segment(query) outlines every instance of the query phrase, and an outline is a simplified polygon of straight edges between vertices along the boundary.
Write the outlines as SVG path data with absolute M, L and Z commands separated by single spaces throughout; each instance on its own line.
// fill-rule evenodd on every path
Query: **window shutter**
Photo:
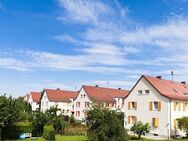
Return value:
M 158 127 L 159 123 L 159 122 L 158 118 L 155 118 L 155 127 Z
M 137 102 L 135 102 L 135 108 L 137 111 Z
M 158 105 L 158 110 L 161 111 L 161 102 L 159 100 Z
M 128 116 L 128 124 L 130 124 L 130 116 Z
M 138 122 L 137 117 L 136 115 L 134 118 L 134 123 L 137 123 Z
M 128 102 L 128 109 L 130 109 L 130 102 Z
M 176 102 L 174 102 L 174 111 L 176 111 Z
M 149 106 L 149 110 L 152 111 L 152 101 L 150 101 Z
M 177 126 L 176 122 L 176 119 L 174 119 L 174 128 L 175 130 Z
M 178 110 L 181 111 L 181 103 L 179 101 L 178 106 Z
M 159 124 L 158 118 L 152 118 L 152 123 L 153 127 L 157 127 L 156 128 L 160 125 Z

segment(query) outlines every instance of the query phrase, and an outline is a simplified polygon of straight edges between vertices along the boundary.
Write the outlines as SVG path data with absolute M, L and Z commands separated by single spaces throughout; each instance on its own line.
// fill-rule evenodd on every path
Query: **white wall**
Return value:
M 33 101 L 31 94 L 30 93 L 28 102 L 31 106 L 32 111 L 36 111 L 39 107 L 39 104 L 38 103 Z
M 169 123 L 169 99 L 166 98 L 159 94 L 144 78 L 142 78 L 135 87 L 129 95 L 125 100 L 124 103 L 125 101 L 125 128 L 130 129 L 130 126 L 131 128 L 132 124 L 127 124 L 128 122 L 128 116 L 137 116 L 137 120 L 140 121 L 142 121 L 144 123 L 150 123 L 151 127 L 151 129 L 150 133 L 153 134 L 157 134 L 163 136 L 169 136 L 169 128 L 170 130 Z M 150 111 L 149 108 L 149 102 L 152 101 L 160 101 L 161 103 L 161 111 Z M 137 110 L 129 110 L 128 107 L 128 102 L 134 101 L 137 102 Z M 154 128 L 152 125 L 152 118 L 158 118 L 159 120 L 159 126 L 158 128 Z M 138 94 L 138 90 L 148 90 L 149 88 L 150 92 L 149 94 Z
M 91 101 L 84 89 L 85 88 L 82 88 L 79 93 L 77 97 L 74 101 L 74 115 L 75 119 L 79 120 L 83 120 L 85 117 L 84 112 L 88 109 L 90 109 L 85 107 L 85 102 L 89 102 L 91 106 L 92 101 L 91 103 Z M 76 104 L 78 102 L 80 102 L 80 107 L 77 107 Z M 80 116 L 78 116 L 75 114 L 79 111 L 80 112 Z
M 51 106 L 52 107 L 58 106 L 56 107 L 58 108 L 62 111 L 58 111 L 58 114 L 63 113 L 65 115 L 71 116 L 73 109 L 73 99 L 70 99 L 70 102 L 53 102 L 49 101 L 49 100 L 46 93 L 45 91 L 41 100 L 41 111 L 45 112 L 48 108 L 49 110 Z
M 176 119 L 186 116 L 188 116 L 188 101 L 173 100 L 171 102 L 171 123 L 172 127 L 171 132 L 172 130 L 172 135 L 173 135 L 177 134 L 175 135 L 185 136 L 185 133 L 184 133 L 177 128 L 175 130 L 174 125 L 174 119 Z M 179 112 L 178 105 L 176 111 L 174 111 L 174 102 L 176 102 L 180 103 L 180 107 L 181 105 L 180 110 Z M 185 111 L 183 111 L 183 103 L 186 102 L 187 104 Z

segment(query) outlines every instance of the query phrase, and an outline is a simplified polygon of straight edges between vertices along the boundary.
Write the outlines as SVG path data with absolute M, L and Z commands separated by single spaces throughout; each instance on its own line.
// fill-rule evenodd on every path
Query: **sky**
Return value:
M 167 79 L 171 79 L 171 71 L 174 71 L 174 81 L 188 81 L 188 0 L 90 0 L 0 0 L 0 94 L 4 94 L 11 95 L 15 97 L 22 96 L 31 91 L 41 91 L 45 88 L 58 88 L 70 90 L 79 90 L 81 85 L 97 85 L 107 87 L 130 89 L 135 83 L 141 75 L 155 76 L 160 75 Z

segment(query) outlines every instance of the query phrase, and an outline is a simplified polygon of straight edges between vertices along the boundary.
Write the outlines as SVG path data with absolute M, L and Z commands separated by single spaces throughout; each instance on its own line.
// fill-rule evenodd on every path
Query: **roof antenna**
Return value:
M 173 78 L 171 78 L 173 82 L 174 77 L 173 79 L 174 73 L 175 72 L 171 71 L 171 76 Z
M 77 91 L 77 86 L 75 86 L 75 91 Z
M 107 81 L 107 88 L 109 88 L 109 81 Z

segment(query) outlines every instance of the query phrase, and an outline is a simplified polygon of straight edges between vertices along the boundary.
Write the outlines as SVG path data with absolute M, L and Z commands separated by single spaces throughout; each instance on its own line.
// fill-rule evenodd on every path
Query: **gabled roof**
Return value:
M 160 94 L 166 97 L 171 99 L 184 100 L 188 100 L 188 95 L 185 94 L 188 94 L 188 86 L 187 84 L 183 84 L 179 82 L 170 81 L 170 80 L 161 79 L 154 77 L 147 76 L 143 76 L 154 88 L 158 90 Z
M 32 98 L 33 101 L 39 103 L 41 95 L 41 93 L 39 92 L 31 92 L 30 94 Z
M 122 98 L 126 96 L 127 96 L 129 91 L 127 90 L 118 89 L 108 88 L 101 87 L 97 86 L 98 87 L 94 86 L 83 85 L 82 88 L 84 88 L 84 89 L 91 100 L 105 102 L 115 102 L 115 99 L 113 98 Z
M 44 90 L 46 93 L 49 101 L 54 102 L 68 102 L 71 100 L 69 99 L 74 99 L 77 95 L 78 93 L 75 91 L 60 90 L 56 89 L 57 90 L 51 89 L 46 89 Z
M 188 94 L 188 85 L 186 84 L 182 84 L 182 83 L 169 80 L 166 80 L 161 78 L 161 79 L 154 77 L 142 75 L 140 78 L 133 87 L 129 93 L 130 94 L 131 92 L 141 79 L 143 78 L 147 81 L 162 95 L 170 99 L 183 100 L 188 100 L 188 95 L 185 94 Z

